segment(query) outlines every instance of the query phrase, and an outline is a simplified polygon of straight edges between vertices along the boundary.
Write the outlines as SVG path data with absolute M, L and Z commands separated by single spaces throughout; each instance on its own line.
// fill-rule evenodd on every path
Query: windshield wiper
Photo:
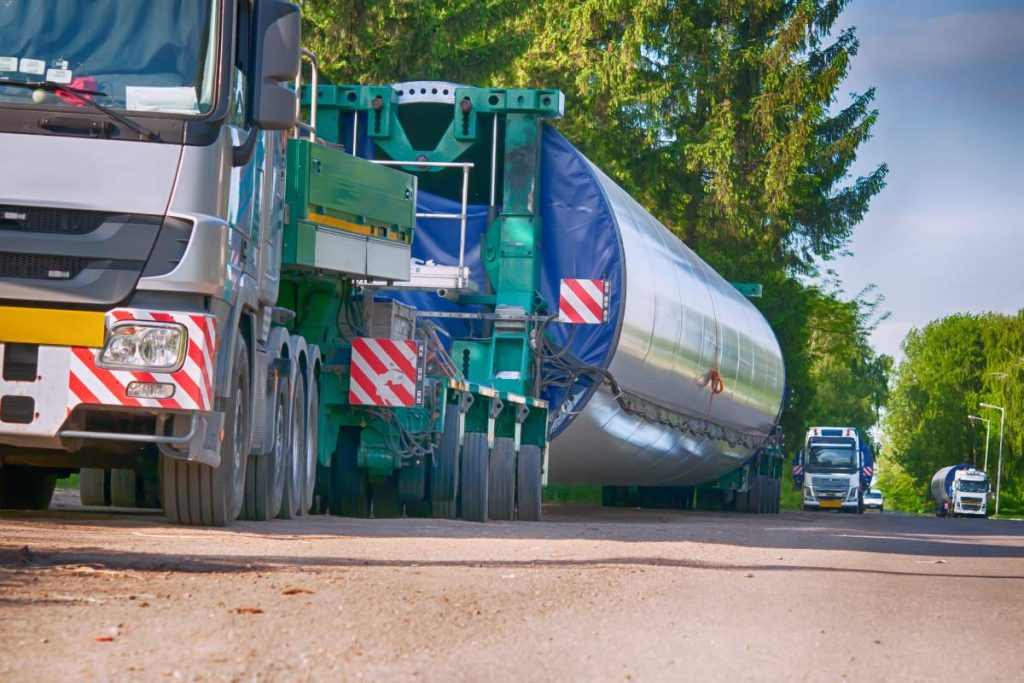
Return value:
M 18 87 L 28 89 L 67 94 L 79 101 L 94 108 L 130 129 L 142 137 L 149 140 L 158 140 L 160 134 L 96 101 L 92 97 L 109 97 L 105 92 L 89 90 L 52 82 L 36 82 L 24 80 L 0 80 L 0 87 Z

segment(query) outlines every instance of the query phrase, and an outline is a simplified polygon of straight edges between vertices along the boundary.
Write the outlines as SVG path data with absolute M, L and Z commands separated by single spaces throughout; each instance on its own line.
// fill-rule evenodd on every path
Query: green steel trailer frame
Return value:
M 286 202 L 279 306 L 296 313 L 287 327 L 319 347 L 318 486 L 322 510 L 353 516 L 399 516 L 403 514 L 472 519 L 538 519 L 548 432 L 547 405 L 532 384 L 534 361 L 529 339 L 540 320 L 538 236 L 541 222 L 532 197 L 538 184 L 541 121 L 562 115 L 562 95 L 558 91 L 457 88 L 449 126 L 431 149 L 416 149 L 398 117 L 397 93 L 392 87 L 318 86 L 311 101 L 312 88 L 303 88 L 303 104 L 315 120 L 314 138 L 288 140 Z M 469 164 L 461 160 L 485 143 L 487 129 L 495 146 L 498 116 L 502 118 L 502 165 L 491 178 L 502 177 L 501 210 L 496 210 L 482 247 L 492 292 L 462 294 L 505 322 L 487 339 L 453 339 L 451 359 L 428 336 L 422 340 L 436 360 L 424 369 L 422 403 L 408 408 L 354 405 L 351 399 L 353 337 L 369 334 L 361 328 L 360 314 L 368 308 L 390 305 L 374 299 L 374 293 L 401 282 L 415 230 L 417 177 L 458 166 L 467 182 Z M 344 116 L 362 112 L 369 122 L 366 132 L 398 169 L 355 156 L 343 150 Z

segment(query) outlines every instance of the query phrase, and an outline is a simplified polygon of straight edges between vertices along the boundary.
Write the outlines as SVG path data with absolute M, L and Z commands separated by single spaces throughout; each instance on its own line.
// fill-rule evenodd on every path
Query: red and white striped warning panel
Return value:
M 125 406 L 210 411 L 213 404 L 213 371 L 217 340 L 216 333 L 216 318 L 210 315 L 157 312 L 129 309 L 116 309 L 107 314 L 107 329 L 114 323 L 136 320 L 178 324 L 184 327 L 188 335 L 186 355 L 181 368 L 173 372 L 148 372 L 129 370 L 112 370 L 100 367 L 96 363 L 102 349 L 75 347 L 69 349 L 70 354 L 68 411 L 80 404 L 120 405 Z M 173 385 L 173 391 L 168 398 L 147 398 L 128 396 L 128 389 L 132 383 L 159 383 Z
M 609 297 L 608 292 L 608 281 L 604 280 L 580 279 L 562 279 L 560 287 L 559 314 L 558 320 L 565 323 L 582 324 L 598 324 L 607 322 Z
M 392 407 L 410 407 L 422 404 L 425 358 L 423 345 L 414 341 L 368 338 L 357 338 L 353 340 L 349 399 L 351 404 Z

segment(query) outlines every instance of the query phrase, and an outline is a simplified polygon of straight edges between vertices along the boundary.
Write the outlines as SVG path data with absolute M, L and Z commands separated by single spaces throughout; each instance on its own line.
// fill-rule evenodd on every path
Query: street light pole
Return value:
M 995 515 L 999 514 L 1000 491 L 1001 483 L 1001 475 L 1002 453 L 1003 438 L 1005 419 L 1005 407 L 998 406 L 981 402 L 979 406 L 987 408 L 999 410 L 1001 414 L 1000 427 L 999 452 L 998 458 Z
M 991 420 L 989 419 L 974 415 L 968 415 L 969 420 L 974 421 L 980 420 L 986 422 L 986 441 L 984 461 L 984 465 L 983 469 L 986 473 L 988 470 L 988 462 Z

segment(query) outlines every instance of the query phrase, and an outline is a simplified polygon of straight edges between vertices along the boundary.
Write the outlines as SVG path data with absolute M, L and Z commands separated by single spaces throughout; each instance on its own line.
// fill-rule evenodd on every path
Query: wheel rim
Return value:
M 304 412 L 305 407 L 303 392 L 295 391 L 292 407 L 292 422 L 290 458 L 290 466 L 292 470 L 291 485 L 289 493 L 291 498 L 291 505 L 297 510 L 298 514 L 302 514 L 302 499 L 305 477 L 304 459 L 305 455 L 303 434 Z
M 229 502 L 229 517 L 234 520 L 240 514 L 243 502 L 245 480 L 243 456 L 245 451 L 242 447 L 242 441 L 247 433 L 245 425 L 245 393 L 240 381 L 234 396 L 235 404 L 235 412 L 231 448 L 232 478 L 232 498 Z
M 279 400 L 275 408 L 275 423 L 276 427 L 273 470 L 274 474 L 270 498 L 273 504 L 271 510 L 280 510 L 284 490 L 283 481 L 287 451 L 285 447 L 285 430 L 286 426 L 284 414 L 284 402 Z
M 319 399 L 316 381 L 314 378 L 310 384 L 309 395 L 309 414 L 306 435 L 306 466 L 305 487 L 302 499 L 305 513 L 312 506 L 315 487 L 318 459 L 318 436 L 319 416 L 318 403 Z

